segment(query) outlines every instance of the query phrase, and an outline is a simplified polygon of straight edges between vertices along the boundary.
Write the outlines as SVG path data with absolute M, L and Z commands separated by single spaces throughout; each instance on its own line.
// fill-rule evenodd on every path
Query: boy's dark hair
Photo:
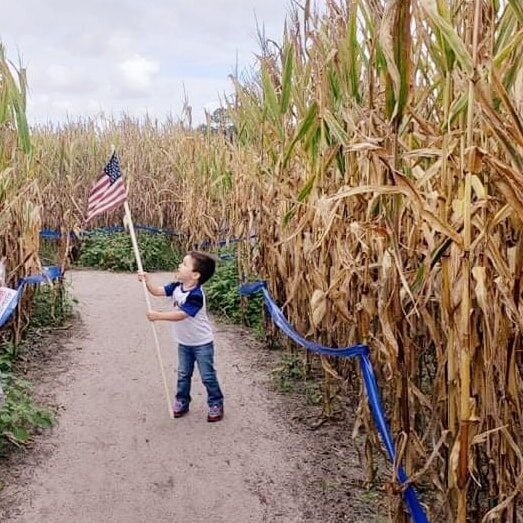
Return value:
M 198 282 L 201 286 L 212 277 L 215 271 L 215 267 L 216 263 L 215 259 L 210 255 L 197 251 L 190 251 L 189 254 L 193 260 L 193 270 L 201 274 Z

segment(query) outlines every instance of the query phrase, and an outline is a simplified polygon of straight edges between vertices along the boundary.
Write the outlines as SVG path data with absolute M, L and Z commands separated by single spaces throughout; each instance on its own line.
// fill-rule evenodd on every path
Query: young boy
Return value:
M 162 287 L 151 284 L 148 273 L 142 273 L 138 276 L 140 280 L 145 279 L 147 289 L 153 296 L 167 296 L 173 298 L 173 309 L 166 312 L 150 310 L 146 315 L 150 321 L 164 320 L 173 322 L 173 330 L 178 342 L 178 375 L 176 399 L 173 406 L 174 417 L 181 417 L 189 411 L 191 381 L 195 362 L 197 363 L 202 381 L 207 391 L 209 409 L 207 419 L 210 423 L 223 419 L 223 398 L 214 367 L 214 357 L 213 332 L 206 313 L 205 295 L 201 286 L 215 273 L 215 260 L 204 253 L 192 251 L 184 257 L 175 274 L 176 281 Z

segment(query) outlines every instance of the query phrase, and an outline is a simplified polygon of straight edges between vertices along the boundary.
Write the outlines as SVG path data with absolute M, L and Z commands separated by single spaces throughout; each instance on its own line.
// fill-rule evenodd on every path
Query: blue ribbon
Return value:
M 42 267 L 43 273 L 38 275 L 32 275 L 21 278 L 18 282 L 16 290 L 16 294 L 6 309 L 0 316 L 0 328 L 7 322 L 15 310 L 21 298 L 25 285 L 30 284 L 38 284 L 48 282 L 57 279 L 61 276 L 61 269 L 57 266 L 50 266 L 48 267 Z
M 40 232 L 40 238 L 45 239 L 53 240 L 57 240 L 61 238 L 61 234 L 60 231 L 48 229 L 42 229 Z M 69 235 L 73 235 L 72 231 Z
M 124 227 L 120 225 L 109 226 L 81 231 L 80 235 L 89 236 L 99 234 L 111 234 L 125 231 Z M 164 234 L 168 236 L 181 236 L 181 234 L 171 229 L 162 229 L 145 225 L 135 224 L 134 226 L 136 230 L 141 230 L 156 234 Z M 42 239 L 53 240 L 57 240 L 61 238 L 62 234 L 60 231 L 51 229 L 43 229 L 39 232 Z M 221 240 L 216 243 L 220 246 L 223 246 L 241 241 L 240 239 L 234 238 L 226 240 Z M 205 248 L 211 245 L 210 241 L 206 240 L 196 244 L 194 244 L 195 248 Z M 75 233 L 71 231 L 69 235 L 74 238 Z M 250 239 L 256 238 L 256 235 L 251 235 Z
M 274 323 L 290 338 L 300 345 L 312 352 L 328 356 L 359 357 L 360 367 L 363 377 L 369 405 L 378 431 L 386 449 L 390 461 L 394 464 L 396 459 L 396 452 L 393 440 L 387 421 L 382 404 L 373 367 L 369 357 L 369 347 L 362 344 L 339 348 L 327 347 L 305 339 L 294 330 L 272 298 L 267 288 L 266 282 L 259 281 L 249 284 L 245 284 L 240 287 L 240 295 L 248 295 L 258 292 L 263 292 L 265 305 Z M 397 477 L 401 485 L 407 485 L 403 492 L 403 497 L 409 511 L 413 523 L 428 523 L 427 517 L 418 499 L 414 487 L 408 483 L 409 479 L 404 469 L 400 466 L 397 470 Z
M 120 225 L 109 226 L 81 231 L 81 235 L 89 236 L 99 234 L 109 234 L 126 231 L 124 227 Z M 136 224 L 134 227 L 137 230 L 142 230 L 156 234 L 163 234 L 173 236 L 179 236 L 179 234 L 172 230 L 159 228 Z M 41 239 L 56 240 L 61 239 L 62 235 L 61 231 L 51 229 L 42 229 L 40 232 Z M 68 233 L 70 237 L 77 236 L 72 231 Z
M 81 236 L 91 236 L 99 234 L 107 234 L 120 233 L 125 231 L 124 227 L 120 225 L 114 225 L 105 227 L 81 231 Z M 154 234 L 164 234 L 168 236 L 181 236 L 181 234 L 169 229 L 163 229 L 142 225 L 135 225 L 135 230 L 142 230 Z M 40 238 L 47 240 L 58 240 L 62 237 L 62 233 L 59 230 L 45 229 L 40 230 Z M 237 243 L 241 241 L 241 239 L 235 238 L 224 240 L 217 241 L 217 245 L 221 247 L 231 244 Z M 208 240 L 192 245 L 196 249 L 205 249 L 211 246 L 211 242 Z M 235 255 L 230 253 L 220 255 L 220 259 L 227 260 L 235 259 Z M 70 237 L 76 237 L 75 233 L 71 231 L 69 234 Z M 251 235 L 250 240 L 255 239 L 257 235 Z

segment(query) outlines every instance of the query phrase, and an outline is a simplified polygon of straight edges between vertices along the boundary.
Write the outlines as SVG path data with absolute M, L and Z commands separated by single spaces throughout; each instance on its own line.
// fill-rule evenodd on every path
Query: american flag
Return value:
M 127 196 L 127 192 L 123 182 L 118 159 L 115 151 L 110 160 L 103 170 L 101 176 L 89 193 L 86 223 L 101 213 L 114 209 L 125 201 Z

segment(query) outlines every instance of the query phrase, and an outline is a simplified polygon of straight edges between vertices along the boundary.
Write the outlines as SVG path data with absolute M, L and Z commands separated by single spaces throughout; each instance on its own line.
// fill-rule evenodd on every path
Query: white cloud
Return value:
M 107 42 L 107 46 L 110 52 L 116 56 L 124 56 L 128 55 L 131 48 L 131 39 L 123 34 L 115 34 L 111 35 Z
M 124 81 L 122 87 L 130 91 L 130 93 L 141 94 L 147 94 L 152 92 L 153 82 L 154 76 L 158 73 L 159 69 L 158 63 L 139 55 L 136 55 L 123 61 L 119 65 Z
M 27 68 L 29 84 L 28 113 L 31 122 L 59 121 L 69 118 L 98 114 L 102 111 L 109 114 L 143 115 L 145 111 L 161 119 L 170 113 L 180 113 L 184 99 L 184 88 L 193 109 L 194 124 L 204 121 L 204 108 L 216 102 L 223 94 L 232 92 L 232 85 L 228 77 L 237 64 L 240 71 L 252 65 L 259 48 L 256 32 L 256 18 L 271 39 L 281 41 L 285 17 L 291 0 L 200 0 L 194 3 L 183 0 L 91 0 L 87 2 L 64 0 L 18 0 L 3 2 L 0 20 L 0 38 L 7 46 L 8 56 L 17 63 L 18 52 Z
M 76 69 L 60 64 L 50 64 L 46 69 L 45 74 L 41 79 L 43 84 L 49 92 L 64 93 L 68 93 L 73 92 L 78 93 L 89 93 L 96 88 L 96 84 L 86 71 Z

